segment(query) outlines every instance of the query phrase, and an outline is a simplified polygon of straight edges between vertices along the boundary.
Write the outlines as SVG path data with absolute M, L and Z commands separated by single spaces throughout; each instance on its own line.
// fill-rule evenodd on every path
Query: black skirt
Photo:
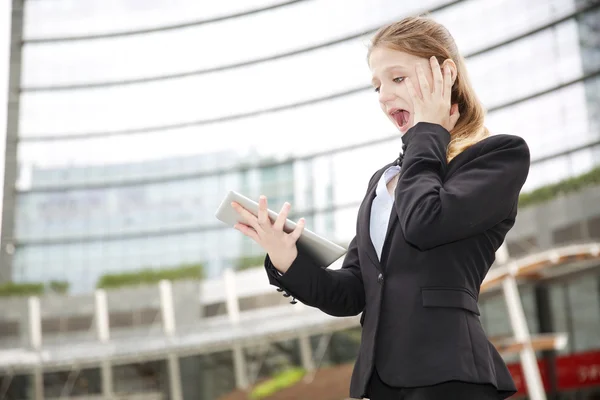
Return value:
M 368 398 L 371 400 L 467 400 L 495 400 L 502 399 L 493 385 L 489 384 L 483 384 L 469 383 L 457 381 L 450 381 L 431 386 L 411 388 L 399 388 L 390 386 L 383 382 L 379 376 L 375 368 L 368 387 Z

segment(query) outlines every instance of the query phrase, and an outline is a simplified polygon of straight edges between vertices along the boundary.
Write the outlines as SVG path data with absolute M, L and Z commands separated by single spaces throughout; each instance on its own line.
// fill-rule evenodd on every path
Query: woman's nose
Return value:
M 395 94 L 393 92 L 382 87 L 381 86 L 379 93 L 379 100 L 381 103 L 385 103 L 395 98 Z

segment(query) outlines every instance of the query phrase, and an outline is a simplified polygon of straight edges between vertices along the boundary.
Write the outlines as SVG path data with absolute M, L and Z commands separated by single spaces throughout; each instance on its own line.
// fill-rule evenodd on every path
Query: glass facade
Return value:
M 282 165 L 249 170 L 245 173 L 216 175 L 165 182 L 62 191 L 33 191 L 21 196 L 17 213 L 18 236 L 21 241 L 30 243 L 15 254 L 14 277 L 20 281 L 36 281 L 65 280 L 71 282 L 75 291 L 92 290 L 101 273 L 129 271 L 144 268 L 168 268 L 186 264 L 201 263 L 207 267 L 207 277 L 220 273 L 221 268 L 236 261 L 239 257 L 252 255 L 257 251 L 233 229 L 223 229 L 214 216 L 224 194 L 231 188 L 258 198 L 259 192 L 268 195 L 272 205 L 281 206 L 285 200 L 294 201 L 293 178 L 293 164 Z M 44 170 L 43 175 L 48 176 L 50 171 Z M 57 169 L 55 175 L 60 175 L 62 171 Z
M 487 124 L 492 133 L 518 134 L 529 142 L 534 162 L 525 191 L 585 172 L 600 162 L 600 145 L 598 11 L 593 2 L 569 0 L 468 0 L 445 8 L 443 1 L 398 2 L 389 0 L 300 2 L 253 14 L 194 25 L 187 23 L 272 5 L 268 0 L 205 5 L 192 2 L 138 1 L 116 2 L 62 0 L 58 2 L 26 1 L 20 108 L 15 246 L 12 275 L 15 281 L 68 280 L 74 292 L 90 291 L 102 273 L 171 267 L 201 261 L 213 277 L 242 257 L 260 254 L 260 249 L 238 233 L 220 225 L 213 215 L 225 193 L 232 188 L 254 198 L 266 193 L 274 210 L 287 201 L 292 203 L 295 218 L 305 215 L 310 229 L 346 244 L 354 235 L 356 211 L 372 172 L 395 158 L 401 146 L 369 86 L 370 74 L 365 59 L 368 33 L 385 23 L 426 8 L 449 29 L 466 58 L 472 83 L 489 112 Z M 121 34 L 139 29 L 148 30 L 142 34 Z

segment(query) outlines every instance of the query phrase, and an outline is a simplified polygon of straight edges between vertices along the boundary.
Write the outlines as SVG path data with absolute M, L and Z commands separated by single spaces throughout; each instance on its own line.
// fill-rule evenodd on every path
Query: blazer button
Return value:
M 382 284 L 384 279 L 383 280 L 383 276 L 381 272 L 378 276 L 377 281 L 380 284 Z

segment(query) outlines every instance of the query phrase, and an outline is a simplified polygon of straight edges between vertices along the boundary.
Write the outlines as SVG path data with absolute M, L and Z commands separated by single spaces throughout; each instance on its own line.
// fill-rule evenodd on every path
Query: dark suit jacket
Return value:
M 529 148 L 521 137 L 509 135 L 493 135 L 470 147 L 447 163 L 446 151 L 450 138 L 449 132 L 437 124 L 419 123 L 403 136 L 404 158 L 395 193 L 395 201 L 380 262 L 373 246 L 369 232 L 371 206 L 379 178 L 391 164 L 386 165 L 373 175 L 358 213 L 356 234 L 350 244 L 341 269 L 330 270 L 318 265 L 301 249 L 297 258 L 285 274 L 278 274 L 267 255 L 265 263 L 270 283 L 281 288 L 302 302 L 334 316 L 352 316 L 361 313 L 362 339 L 351 382 L 350 395 L 356 398 L 363 397 L 374 366 L 385 383 L 397 387 L 419 387 L 453 380 L 493 384 L 504 398 L 512 395 L 516 388 L 503 359 L 488 340 L 479 319 L 478 298 L 480 286 L 495 258 L 495 253 L 515 221 L 519 193 L 527 177 L 530 163 Z

